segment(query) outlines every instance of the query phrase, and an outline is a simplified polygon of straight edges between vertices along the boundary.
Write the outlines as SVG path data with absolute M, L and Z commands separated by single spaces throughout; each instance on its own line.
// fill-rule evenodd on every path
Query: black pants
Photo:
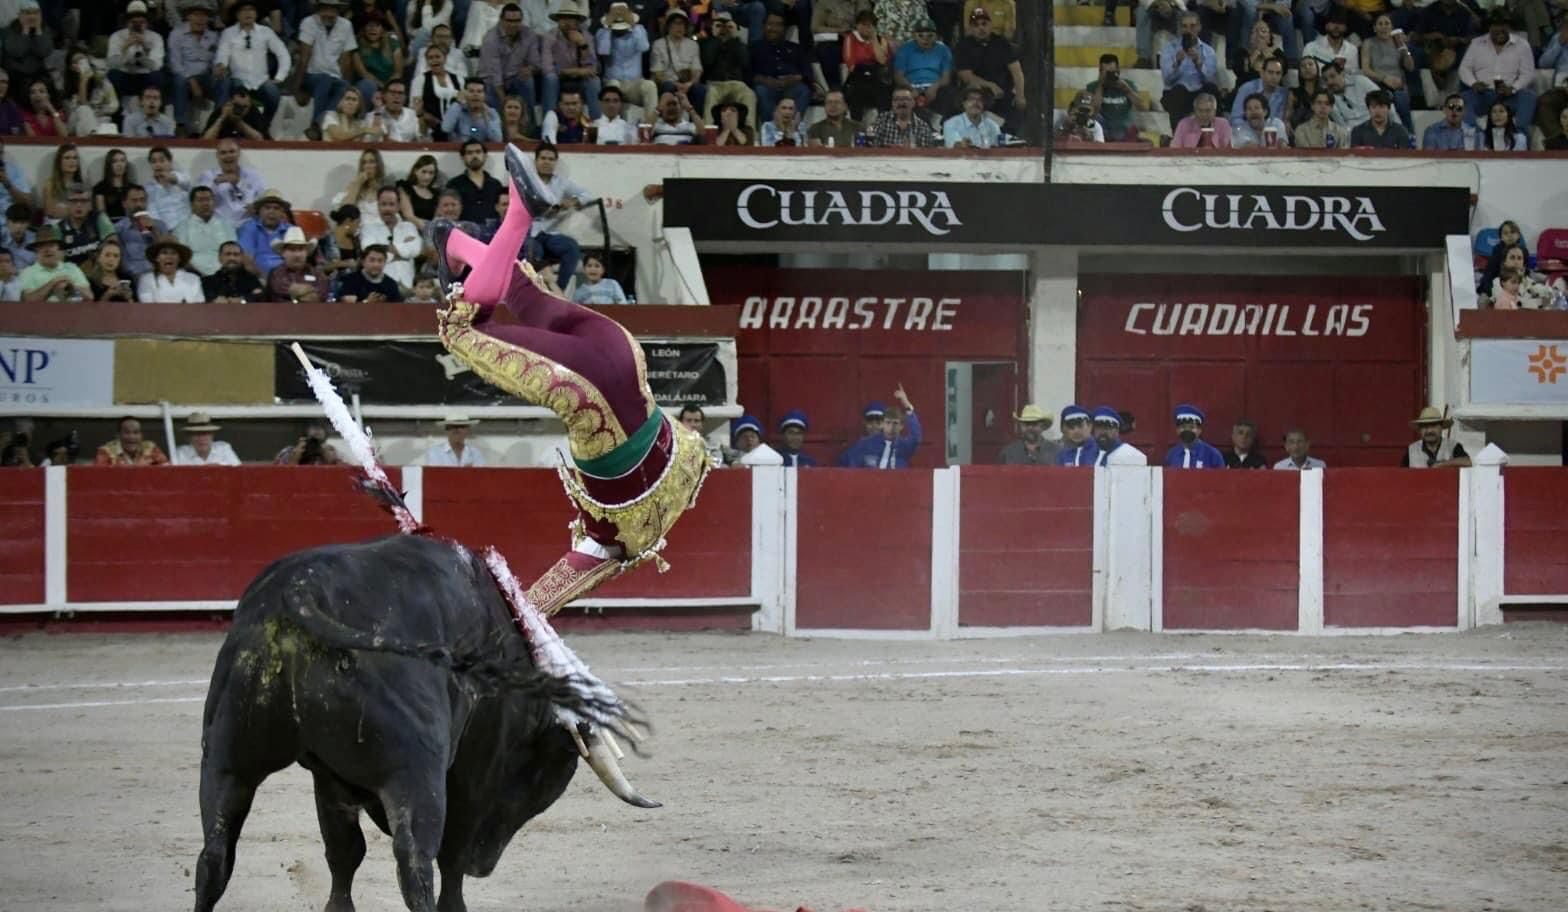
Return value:
M 1214 96 L 1217 104 L 1220 92 L 1216 86 L 1210 83 L 1205 83 L 1198 92 L 1194 92 L 1179 84 L 1165 91 L 1161 98 L 1162 106 L 1168 112 L 1173 133 L 1179 121 L 1192 113 L 1194 100 L 1198 94 L 1207 93 Z
M 862 65 L 850 72 L 844 83 L 843 90 L 853 119 L 863 122 L 866 110 L 886 111 L 890 108 L 891 83 L 882 79 L 887 67 Z

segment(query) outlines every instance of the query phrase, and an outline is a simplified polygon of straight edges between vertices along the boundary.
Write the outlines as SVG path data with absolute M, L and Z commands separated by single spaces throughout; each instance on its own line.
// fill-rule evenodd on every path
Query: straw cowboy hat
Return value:
M 220 430 L 221 426 L 214 424 L 208 414 L 204 412 L 193 412 L 187 418 L 182 430 L 186 433 L 211 433 Z
M 271 245 L 275 252 L 291 246 L 302 246 L 312 250 L 316 247 L 316 242 L 308 238 L 299 226 L 291 225 L 285 232 L 283 236 L 272 240 Z
M 1419 427 L 1430 425 L 1438 425 L 1444 428 L 1452 426 L 1452 419 L 1445 416 L 1443 412 L 1435 407 L 1428 406 L 1422 409 L 1417 418 L 1409 422 L 1413 426 Z
M 269 203 L 275 203 L 285 208 L 289 208 L 289 202 L 278 189 L 267 189 L 258 197 L 254 200 L 252 205 L 258 212 L 262 205 Z
M 458 413 L 447 415 L 443 421 L 443 426 L 448 428 L 455 427 L 470 427 L 478 423 L 478 421 L 469 417 L 465 414 Z
M 639 23 L 640 17 L 632 11 L 628 3 L 622 2 L 615 2 L 610 5 L 608 12 L 601 19 L 601 24 L 613 31 L 626 31 Z
M 575 18 L 579 20 L 586 21 L 588 17 L 587 12 L 577 0 L 563 0 L 558 10 L 548 15 L 552 21 L 558 21 L 563 18 Z
M 1014 414 L 1015 421 L 1026 424 L 1038 423 L 1049 429 L 1055 420 L 1033 403 L 1025 405 L 1020 412 Z

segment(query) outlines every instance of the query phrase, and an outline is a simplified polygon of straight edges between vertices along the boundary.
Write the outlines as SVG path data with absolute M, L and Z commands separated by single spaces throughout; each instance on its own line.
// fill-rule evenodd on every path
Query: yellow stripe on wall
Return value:
M 274 396 L 275 355 L 273 343 L 219 342 L 148 339 L 120 339 L 115 342 L 114 397 L 117 404 L 139 404 L 163 401 L 206 404 L 272 404 Z

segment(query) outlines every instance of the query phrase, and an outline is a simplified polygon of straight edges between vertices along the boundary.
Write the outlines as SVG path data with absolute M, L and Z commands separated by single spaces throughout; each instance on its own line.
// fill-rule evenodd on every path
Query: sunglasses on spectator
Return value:
M 1464 111 L 1464 104 L 1450 104 L 1445 106 L 1446 110 L 1455 111 Z

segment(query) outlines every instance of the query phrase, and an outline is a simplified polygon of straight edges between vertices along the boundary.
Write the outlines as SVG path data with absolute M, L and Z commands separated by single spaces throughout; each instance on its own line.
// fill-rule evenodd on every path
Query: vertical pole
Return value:
M 959 533 L 960 487 L 960 467 L 954 466 L 933 470 L 932 533 L 930 579 L 930 631 L 936 639 L 951 639 L 957 635 L 959 624 L 959 571 L 960 549 Z
M 45 469 L 45 603 L 52 610 L 63 610 L 68 603 L 67 570 L 68 515 L 67 506 L 67 466 L 50 466 Z
M 1298 633 L 1316 635 L 1322 634 L 1324 623 L 1324 578 L 1323 495 L 1324 472 L 1319 470 L 1299 471 L 1299 530 Z

